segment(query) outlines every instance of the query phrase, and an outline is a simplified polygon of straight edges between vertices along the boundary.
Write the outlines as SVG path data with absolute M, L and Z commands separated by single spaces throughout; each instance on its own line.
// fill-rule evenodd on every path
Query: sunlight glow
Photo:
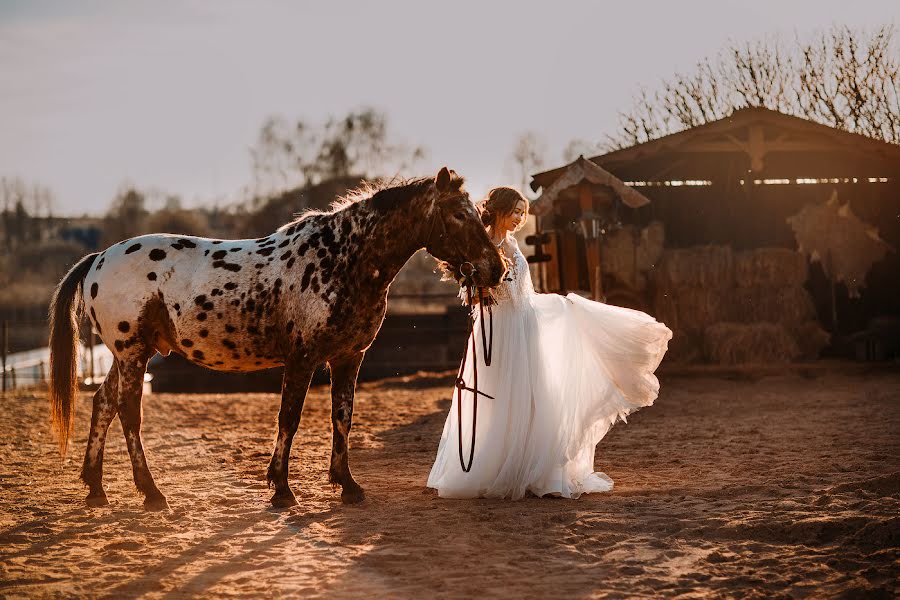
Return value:
M 665 181 L 626 181 L 625 184 L 632 187 L 659 187 L 702 186 L 711 186 L 713 182 L 709 180 L 667 180 Z
M 757 185 L 788 185 L 795 184 L 799 185 L 822 184 L 857 183 L 863 182 L 876 183 L 887 183 L 891 179 L 884 177 L 860 179 L 855 178 L 808 178 L 786 179 L 758 179 L 752 180 L 752 184 Z M 742 179 L 739 182 L 741 186 L 747 184 L 749 180 Z
M 780 178 L 745 180 L 739 180 L 740 185 L 746 185 L 750 181 L 754 185 L 789 185 L 820 184 L 857 183 L 863 182 L 874 183 L 887 183 L 891 179 L 884 177 L 872 177 L 860 179 L 856 177 L 852 178 L 798 178 L 794 179 Z M 713 182 L 709 180 L 660 180 L 658 181 L 625 181 L 624 183 L 631 187 L 671 187 L 694 186 L 712 186 Z

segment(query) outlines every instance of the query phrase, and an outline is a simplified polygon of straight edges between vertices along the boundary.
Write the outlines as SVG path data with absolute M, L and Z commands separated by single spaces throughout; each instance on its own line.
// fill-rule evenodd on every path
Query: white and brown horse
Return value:
M 145 497 L 145 508 L 156 509 L 168 506 L 148 467 L 141 441 L 141 391 L 146 365 L 155 352 L 180 354 L 192 362 L 219 371 L 243 372 L 285 366 L 277 435 L 267 477 L 276 490 L 270 502 L 277 507 L 297 504 L 288 482 L 288 459 L 312 375 L 316 366 L 327 362 L 331 370 L 333 446 L 328 479 L 341 487 L 344 502 L 363 501 L 364 491 L 352 478 L 348 462 L 348 442 L 358 370 L 384 319 L 389 285 L 403 265 L 420 247 L 457 268 L 465 261 L 474 264 L 479 285 L 490 286 L 500 283 L 505 263 L 487 235 L 476 210 L 455 173 L 443 168 L 435 178 L 424 178 L 389 187 L 366 188 L 340 201 L 331 212 L 311 212 L 260 239 L 222 240 L 163 234 L 146 235 L 130 239 L 82 259 L 60 282 L 51 304 L 51 417 L 64 452 L 72 429 L 76 391 L 77 322 L 82 309 L 115 357 L 114 363 L 93 399 L 93 413 L 81 477 L 89 488 L 88 505 L 108 503 L 102 484 L 102 463 L 106 435 L 112 419 L 118 414 L 125 435 L 136 486 Z

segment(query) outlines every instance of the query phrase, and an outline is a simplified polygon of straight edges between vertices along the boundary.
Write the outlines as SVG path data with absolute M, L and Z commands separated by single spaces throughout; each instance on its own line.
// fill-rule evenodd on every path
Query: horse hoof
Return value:
M 92 507 L 101 507 L 110 504 L 105 493 L 101 493 L 94 495 L 88 495 L 85 500 L 87 506 Z
M 354 488 L 345 488 L 341 495 L 341 499 L 344 504 L 354 504 L 362 502 L 365 498 L 365 494 L 362 488 L 358 486 Z
M 273 507 L 278 508 L 285 508 L 297 505 L 298 503 L 291 491 L 286 493 L 278 494 L 273 495 L 270 501 Z
M 160 511 L 169 509 L 169 506 L 165 497 L 163 496 L 159 496 L 157 497 L 149 497 L 145 499 L 144 504 L 144 509 L 148 511 Z

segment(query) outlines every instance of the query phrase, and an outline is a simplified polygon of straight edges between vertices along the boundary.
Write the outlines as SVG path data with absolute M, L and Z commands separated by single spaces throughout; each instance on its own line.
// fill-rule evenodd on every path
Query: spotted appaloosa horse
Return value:
M 83 258 L 60 282 L 51 305 L 51 417 L 64 452 L 72 430 L 76 392 L 77 318 L 84 310 L 114 357 L 114 364 L 94 396 L 92 420 L 81 477 L 89 488 L 88 505 L 108 503 L 102 484 L 102 464 L 106 434 L 113 418 L 118 414 L 125 435 L 135 481 L 148 509 L 166 508 L 166 499 L 154 483 L 141 443 L 141 392 L 146 365 L 155 352 L 180 354 L 192 362 L 215 370 L 244 372 L 285 365 L 276 441 L 267 476 L 275 491 L 271 501 L 276 507 L 297 504 L 288 482 L 288 459 L 312 375 L 317 365 L 327 362 L 331 370 L 333 446 L 328 479 L 342 487 L 343 502 L 363 501 L 363 489 L 353 480 L 348 463 L 348 442 L 357 374 L 363 357 L 383 322 L 389 285 L 403 265 L 420 248 L 458 268 L 464 261 L 473 263 L 480 285 L 498 285 L 504 270 L 503 260 L 487 235 L 476 210 L 455 173 L 443 167 L 435 178 L 415 179 L 393 187 L 365 188 L 337 203 L 331 212 L 310 212 L 261 239 L 223 240 L 161 234 L 139 236 Z

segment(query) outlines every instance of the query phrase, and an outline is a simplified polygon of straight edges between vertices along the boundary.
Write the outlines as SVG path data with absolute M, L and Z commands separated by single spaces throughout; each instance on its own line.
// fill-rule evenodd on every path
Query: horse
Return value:
M 313 372 L 326 362 L 331 376 L 333 443 L 328 475 L 333 486 L 341 485 L 341 501 L 354 504 L 366 498 L 363 489 L 350 474 L 348 445 L 357 376 L 361 362 L 383 323 L 390 283 L 412 255 L 422 248 L 457 271 L 474 267 L 479 286 L 498 285 L 506 265 L 488 235 L 459 175 L 444 167 L 436 176 L 363 187 L 335 202 L 330 211 L 309 211 L 263 238 L 227 240 L 167 234 L 150 234 L 128 239 L 81 259 L 57 285 L 50 308 L 50 419 L 64 457 L 73 426 L 77 389 L 76 366 L 79 319 L 84 313 L 114 356 L 113 364 L 93 398 L 93 411 L 81 476 L 89 491 L 85 501 L 90 507 L 109 504 L 102 483 L 103 454 L 109 423 L 119 415 L 132 465 L 134 481 L 148 511 L 169 507 L 150 472 L 141 442 L 142 386 L 147 363 L 157 351 L 166 356 L 173 352 L 193 363 L 216 371 L 247 372 L 283 365 L 284 372 L 276 438 L 267 473 L 273 507 L 286 507 L 298 504 L 288 482 L 289 455 Z

